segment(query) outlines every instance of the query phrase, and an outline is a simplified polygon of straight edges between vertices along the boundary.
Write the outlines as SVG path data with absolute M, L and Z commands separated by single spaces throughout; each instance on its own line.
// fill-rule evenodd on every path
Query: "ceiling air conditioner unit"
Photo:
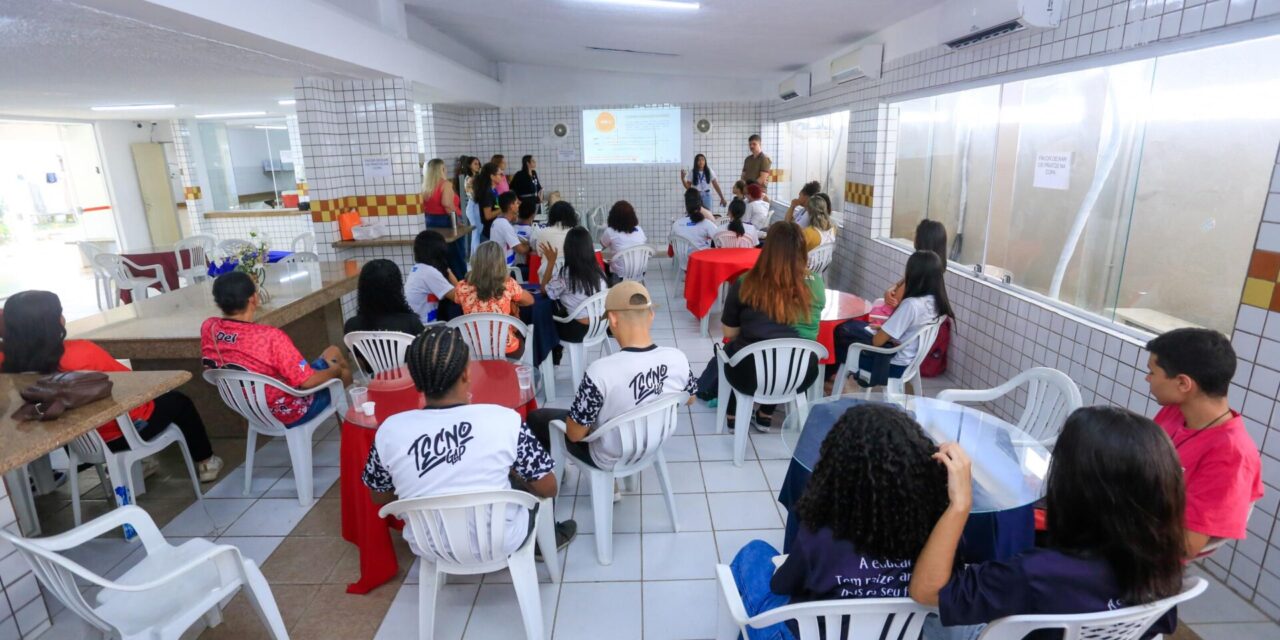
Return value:
M 837 83 L 842 83 L 866 77 L 875 79 L 881 77 L 884 45 L 876 44 L 862 47 L 856 50 L 840 56 L 831 61 L 829 68 L 832 80 Z
M 806 97 L 810 95 L 811 87 L 811 73 L 798 73 L 781 82 L 778 89 L 779 96 L 782 100 L 787 101 L 799 97 Z
M 951 49 L 959 49 L 978 44 L 1012 33 L 1027 33 L 1057 27 L 1064 14 L 1069 0 L 953 0 L 944 6 L 943 22 L 941 27 L 944 44 Z

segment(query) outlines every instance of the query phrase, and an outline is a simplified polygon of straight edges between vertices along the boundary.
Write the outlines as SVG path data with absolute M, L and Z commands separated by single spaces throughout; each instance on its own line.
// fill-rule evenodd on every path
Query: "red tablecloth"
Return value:
M 402 367 L 395 371 L 378 374 L 369 384 L 369 399 L 375 403 L 376 416 L 371 420 L 359 413 L 359 408 L 351 406 L 341 425 L 340 462 L 340 501 L 343 539 L 357 545 L 360 556 L 360 579 L 347 587 L 347 593 L 364 594 L 392 579 L 399 570 L 391 536 L 391 528 L 402 529 L 403 523 L 395 518 L 378 517 L 379 506 L 374 504 L 370 490 L 363 484 L 362 476 L 379 424 L 392 414 L 424 406 L 424 400 L 413 386 L 406 369 Z M 522 394 L 516 373 L 515 364 L 505 360 L 472 360 L 469 371 L 472 387 L 472 402 L 498 404 L 515 409 L 524 417 L 537 406 L 533 399 L 520 403 L 529 392 Z
M 716 300 L 720 285 L 751 269 L 759 258 L 761 250 L 757 248 L 715 248 L 696 251 L 690 254 L 686 274 L 684 294 L 687 309 L 696 317 L 700 319 L 709 313 Z
M 134 253 L 123 253 L 122 256 L 140 266 L 145 267 L 156 265 L 160 266 L 163 279 L 171 291 L 179 289 L 178 263 L 175 254 L 172 250 L 166 251 L 157 251 L 149 250 L 144 252 Z M 141 277 L 152 277 L 155 273 L 151 270 L 141 271 L 130 268 L 131 274 Z M 131 303 L 131 292 L 127 290 L 120 290 L 120 299 L 125 303 Z M 183 254 L 184 267 L 190 260 L 189 252 L 184 249 Z M 157 285 L 156 289 L 161 290 Z
M 841 291 L 827 289 L 825 293 L 826 302 L 821 317 L 817 341 L 828 349 L 828 358 L 820 363 L 826 365 L 834 364 L 836 353 L 833 333 L 836 327 L 847 320 L 854 319 L 866 320 L 873 304 L 855 295 Z
M 535 251 L 529 254 L 529 265 L 530 269 L 528 282 L 536 284 L 540 282 L 541 257 Z M 595 252 L 596 259 L 601 268 L 604 269 L 605 265 L 601 250 Z

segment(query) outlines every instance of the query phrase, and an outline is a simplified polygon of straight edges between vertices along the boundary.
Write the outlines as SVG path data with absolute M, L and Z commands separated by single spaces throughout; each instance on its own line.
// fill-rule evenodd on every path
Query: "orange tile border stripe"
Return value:
M 385 194 L 383 195 L 357 196 L 348 196 L 323 200 L 312 200 L 311 205 L 312 222 L 332 222 L 337 220 L 338 214 L 354 208 L 362 217 L 393 216 L 401 216 L 416 215 L 420 213 L 421 194 Z

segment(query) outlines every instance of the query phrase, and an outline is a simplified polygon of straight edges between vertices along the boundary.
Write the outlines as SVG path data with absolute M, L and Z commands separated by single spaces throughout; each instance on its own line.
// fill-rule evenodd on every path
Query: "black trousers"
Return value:
M 726 379 L 734 388 L 744 392 L 752 393 L 758 388 L 754 358 L 744 360 L 735 366 L 726 366 L 725 371 Z M 804 392 L 816 381 L 818 374 L 818 364 L 816 360 L 811 360 L 803 381 L 799 389 L 800 392 Z M 736 397 L 731 394 L 727 406 L 727 415 L 733 416 L 736 406 Z M 761 405 L 761 413 L 765 415 L 772 415 L 774 405 Z M 714 360 L 709 366 L 715 365 Z
M 551 450 L 550 423 L 555 420 L 566 420 L 569 411 L 562 409 L 543 409 L 535 410 L 529 413 L 526 422 L 530 430 L 549 454 Z M 592 460 L 588 444 L 583 442 L 574 442 L 565 437 L 566 451 L 577 460 L 592 467 L 598 468 Z
M 191 400 L 180 392 L 170 391 L 155 398 L 153 414 L 144 424 L 139 424 L 137 430 L 142 439 L 148 441 L 155 437 L 171 424 L 177 425 L 182 433 L 194 462 L 205 461 L 213 455 L 212 447 L 203 422 Z M 116 453 L 129 449 L 128 442 L 122 437 L 107 443 L 108 448 Z
M 556 329 L 560 339 L 562 342 L 581 343 L 585 337 L 589 330 L 590 325 L 575 320 L 568 322 L 556 322 Z

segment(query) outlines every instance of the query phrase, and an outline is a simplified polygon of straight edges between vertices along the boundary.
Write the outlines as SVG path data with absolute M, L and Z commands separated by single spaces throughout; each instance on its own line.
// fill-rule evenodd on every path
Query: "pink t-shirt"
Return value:
M 510 190 L 509 183 L 505 175 L 500 172 L 494 180 L 494 188 L 498 196 Z
M 1233 410 L 1231 420 L 1219 426 L 1199 431 L 1187 428 L 1185 418 L 1177 405 L 1162 407 L 1153 419 L 1171 438 L 1183 466 L 1186 489 L 1186 528 L 1211 537 L 1241 539 L 1247 538 L 1246 524 L 1251 504 L 1263 496 L 1263 487 L 1260 476 L 1260 456 L 1256 445 L 1245 428 L 1242 417 Z

